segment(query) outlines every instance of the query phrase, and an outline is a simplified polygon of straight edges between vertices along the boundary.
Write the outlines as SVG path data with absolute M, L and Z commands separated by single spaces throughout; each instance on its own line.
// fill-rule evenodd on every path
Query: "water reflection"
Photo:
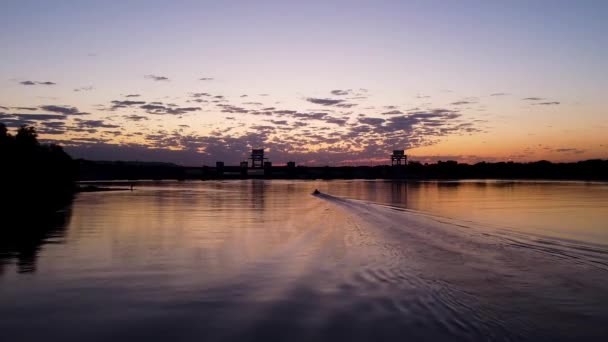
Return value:
M 56 211 L 37 208 L 32 208 L 26 213 L 11 213 L 5 218 L 3 223 L 4 227 L 0 231 L 0 274 L 4 273 L 6 266 L 12 262 L 16 262 L 17 272 L 22 273 L 36 272 L 36 266 L 39 254 L 44 245 L 52 243 L 61 243 L 66 233 L 66 226 L 70 223 L 71 211 L 70 204 L 65 204 L 64 208 Z
M 329 340 L 367 341 L 372 340 L 511 340 L 526 337 L 532 341 L 565 336 L 601 340 L 607 335 L 599 323 L 608 320 L 607 252 L 583 241 L 607 242 L 608 186 L 581 183 L 471 182 L 315 181 L 245 180 L 241 181 L 153 182 L 138 185 L 136 191 L 80 194 L 69 208 L 53 218 L 44 218 L 36 230 L 6 229 L 0 237 L 0 255 L 5 268 L 0 280 L 0 332 L 15 340 L 105 341 L 114 339 L 199 341 L 286 340 L 292 341 Z M 497 235 L 480 221 L 519 229 L 520 235 Z M 534 225 L 546 230 L 545 236 L 531 240 L 527 233 Z M 553 237 L 573 236 L 581 243 L 567 244 Z M 312 190 L 319 189 L 323 194 L 311 197 Z M 10 272 L 13 261 L 20 273 Z M 437 215 L 418 214 L 416 210 Z
M 390 183 L 391 187 L 391 203 L 399 203 L 405 207 L 407 207 L 408 203 L 407 204 L 408 190 L 408 183 L 406 182 L 402 182 L 396 181 Z
M 243 183 L 246 188 L 242 190 L 245 196 L 251 199 L 252 204 L 252 208 L 256 210 L 263 211 L 265 208 L 266 186 L 267 182 L 260 180 L 254 180 L 249 183 Z

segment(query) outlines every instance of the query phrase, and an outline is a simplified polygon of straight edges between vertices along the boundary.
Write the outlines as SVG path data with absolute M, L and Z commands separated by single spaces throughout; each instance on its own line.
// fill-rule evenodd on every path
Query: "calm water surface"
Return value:
M 0 238 L 0 336 L 8 341 L 98 341 L 134 339 L 188 341 L 428 340 L 608 340 L 608 183 L 480 181 L 444 182 L 330 181 L 249 181 L 151 182 L 138 184 L 135 191 L 79 194 L 66 210 L 24 234 L 13 233 L 18 227 L 5 227 Z M 323 193 L 318 197 L 310 194 L 316 187 Z

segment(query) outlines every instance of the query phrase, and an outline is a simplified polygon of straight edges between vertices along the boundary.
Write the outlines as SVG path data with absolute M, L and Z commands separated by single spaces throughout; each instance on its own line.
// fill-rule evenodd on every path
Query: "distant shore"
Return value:
M 82 186 L 77 187 L 76 192 L 78 193 L 99 192 L 121 191 L 128 191 L 133 190 L 130 188 L 122 188 L 106 187 L 102 187 L 94 185 L 88 185 L 84 186 L 80 185 Z
M 224 166 L 223 162 L 215 166 L 190 167 L 167 163 L 149 162 L 99 161 L 79 160 L 79 181 L 106 180 L 181 180 L 248 179 L 301 179 L 305 180 L 320 179 L 391 179 L 414 180 L 449 179 L 533 179 L 558 180 L 608 180 L 608 160 L 597 159 L 567 163 L 554 163 L 547 161 L 541 161 L 525 163 L 506 162 L 466 164 L 453 161 L 438 162 L 433 164 L 410 162 L 406 165 L 350 166 L 271 166 L 256 168 L 245 166 Z

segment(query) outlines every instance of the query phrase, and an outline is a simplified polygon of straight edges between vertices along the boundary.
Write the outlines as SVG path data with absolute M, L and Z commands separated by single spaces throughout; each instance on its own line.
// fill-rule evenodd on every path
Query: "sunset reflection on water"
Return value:
M 246 180 L 195 182 L 142 182 L 135 185 L 136 190 L 79 194 L 54 227 L 40 227 L 40 234 L 22 236 L 6 235 L 0 248 L 0 329 L 8 336 L 30 341 L 50 336 L 57 340 L 106 340 L 112 338 L 204 340 L 357 340 L 406 338 L 423 339 L 553 338 L 560 336 L 580 336 L 601 340 L 606 334 L 599 322 L 607 318 L 608 290 L 608 185 L 604 183 L 483 181 L 439 182 Z M 559 323 L 550 318 L 563 315 Z M 322 194 L 310 195 L 315 188 Z

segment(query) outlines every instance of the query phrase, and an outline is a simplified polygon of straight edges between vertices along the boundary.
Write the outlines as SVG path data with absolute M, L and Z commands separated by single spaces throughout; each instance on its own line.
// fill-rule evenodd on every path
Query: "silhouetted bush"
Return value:
M 30 126 L 23 126 L 19 128 L 15 136 L 11 135 L 4 124 L 0 123 L 0 158 L 2 162 L 0 168 L 0 178 L 2 182 L 1 192 L 6 209 L 37 212 L 41 209 L 55 210 L 60 208 L 69 201 L 75 188 L 75 181 L 77 177 L 77 166 L 72 159 L 60 146 L 52 144 L 39 144 L 35 128 Z

